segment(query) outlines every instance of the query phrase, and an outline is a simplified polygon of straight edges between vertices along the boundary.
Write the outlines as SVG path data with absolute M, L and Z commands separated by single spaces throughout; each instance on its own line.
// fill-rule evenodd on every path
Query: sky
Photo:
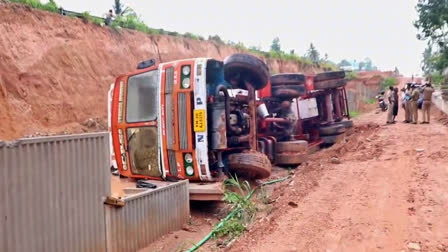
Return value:
M 225 41 L 241 42 L 248 46 L 256 46 L 268 51 L 274 37 L 279 37 L 282 50 L 288 52 L 293 48 L 298 55 L 304 55 L 312 42 L 323 57 L 327 52 L 329 59 L 337 63 L 343 59 L 354 60 L 362 60 L 368 57 L 382 70 L 392 70 L 396 67 L 407 76 L 420 74 L 422 53 L 425 47 L 425 42 L 416 39 L 417 31 L 412 23 L 418 18 L 415 8 L 417 0 L 267 0 L 262 1 L 250 0 L 227 0 L 223 1 L 203 0 L 168 0 L 164 1 L 144 0 L 122 0 L 123 4 L 134 9 L 149 27 L 184 33 L 189 32 L 201 35 L 206 38 L 210 35 L 218 35 Z M 93 15 L 102 16 L 112 7 L 114 0 L 56 0 L 56 3 L 66 9 L 79 12 L 88 11 Z

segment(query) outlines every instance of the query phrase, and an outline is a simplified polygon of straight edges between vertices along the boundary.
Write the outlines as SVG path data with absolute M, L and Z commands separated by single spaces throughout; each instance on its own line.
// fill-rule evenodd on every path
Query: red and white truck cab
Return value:
M 256 57 L 244 54 L 236 54 L 228 57 L 224 62 L 208 58 L 187 59 L 157 64 L 152 60 L 140 63 L 137 71 L 119 76 L 113 86 L 110 117 L 113 149 L 120 174 L 127 177 L 160 180 L 172 178 L 187 179 L 194 181 L 216 181 L 222 172 L 227 173 L 231 171 L 255 178 L 264 178 L 270 175 L 271 167 L 269 160 L 264 154 L 257 152 L 255 90 L 267 85 L 269 78 L 267 66 Z M 245 89 L 248 94 L 245 99 L 229 95 L 233 89 Z

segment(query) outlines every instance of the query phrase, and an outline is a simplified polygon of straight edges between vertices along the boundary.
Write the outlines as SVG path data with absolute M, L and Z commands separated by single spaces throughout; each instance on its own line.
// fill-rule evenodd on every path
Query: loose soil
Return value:
M 448 251 L 448 216 L 446 212 L 448 205 L 448 199 L 446 191 L 448 187 L 448 132 L 446 116 L 434 110 L 432 123 L 428 125 L 422 124 L 418 125 L 406 124 L 399 122 L 393 125 L 385 125 L 386 113 L 371 112 L 363 115 L 356 120 L 356 129 L 344 141 L 315 155 L 309 163 L 299 169 L 294 178 L 294 184 L 286 186 L 275 202 L 275 210 L 268 216 L 259 221 L 227 251 L 402 251 L 407 251 L 417 244 L 421 251 Z M 400 110 L 399 121 L 404 120 L 403 110 Z
M 296 169 L 292 179 L 272 186 L 267 192 L 268 204 L 261 203 L 259 196 L 255 197 L 260 208 L 255 221 L 244 235 L 229 245 L 222 245 L 220 240 L 211 240 L 198 251 L 254 251 L 339 251 L 343 252 L 376 251 L 415 251 L 410 248 L 418 246 L 421 251 L 448 251 L 448 216 L 446 212 L 448 205 L 448 199 L 446 191 L 448 187 L 448 117 L 439 111 L 433 111 L 432 123 L 415 125 L 398 122 L 393 125 L 385 125 L 386 113 L 373 111 L 355 118 L 355 128 L 347 132 L 344 139 L 332 147 L 313 154 L 308 162 Z M 192 222 L 182 230 L 167 235 L 142 251 L 184 251 L 203 238 L 225 214 L 222 210 L 224 205 L 199 205 L 192 206 Z M 399 121 L 403 120 L 403 110 L 400 110 Z M 282 176 L 288 172 L 283 170 Z

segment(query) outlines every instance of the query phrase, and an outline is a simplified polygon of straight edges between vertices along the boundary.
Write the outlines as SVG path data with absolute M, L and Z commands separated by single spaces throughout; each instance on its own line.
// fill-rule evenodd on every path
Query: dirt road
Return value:
M 293 181 L 286 185 L 274 196 L 273 212 L 257 221 L 250 231 L 233 244 L 229 251 L 345 251 L 415 251 L 448 251 L 448 128 L 434 117 L 431 125 L 413 125 L 401 123 L 404 111 L 400 109 L 399 123 L 385 126 L 386 114 L 373 112 L 363 115 L 356 120 L 357 129 L 340 144 L 316 154 L 309 163 L 298 169 Z

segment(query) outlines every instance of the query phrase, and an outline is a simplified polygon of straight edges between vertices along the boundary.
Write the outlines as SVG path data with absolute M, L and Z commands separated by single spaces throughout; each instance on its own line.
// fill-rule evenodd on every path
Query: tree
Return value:
M 338 67 L 344 67 L 351 66 L 351 64 L 348 60 L 344 59 L 336 65 L 340 66 Z
M 324 59 L 322 60 L 327 61 L 328 61 L 328 57 L 329 58 L 327 53 L 324 54 Z
M 124 15 L 133 13 L 133 10 L 131 8 L 127 7 L 126 8 L 123 4 L 122 5 L 120 0 L 115 0 L 114 2 L 113 9 L 116 16 L 126 16 Z
M 419 0 L 416 8 L 418 13 L 418 18 L 414 25 L 418 30 L 417 38 L 423 40 L 427 40 L 427 47 L 423 53 L 422 69 L 425 73 L 427 75 L 435 71 L 441 73 L 444 69 L 448 67 L 448 62 L 447 58 L 448 54 L 448 49 L 447 45 L 448 39 L 448 4 L 446 0 Z
M 318 51 L 313 44 L 312 42 L 310 45 L 310 47 L 307 52 L 307 56 L 314 64 L 318 64 L 320 61 L 320 55 Z
M 364 61 L 364 69 L 367 71 L 372 71 L 373 69 L 373 64 L 370 58 L 365 58 Z
M 366 66 L 365 62 L 361 61 L 360 63 L 359 61 L 358 67 L 358 71 L 363 71 L 361 70 L 365 69 L 365 64 Z
M 290 49 L 290 54 L 293 55 L 295 54 L 295 50 L 293 48 L 291 51 Z
M 271 51 L 277 52 L 281 52 L 281 50 L 280 41 L 278 37 L 276 37 L 272 42 L 271 47 Z

